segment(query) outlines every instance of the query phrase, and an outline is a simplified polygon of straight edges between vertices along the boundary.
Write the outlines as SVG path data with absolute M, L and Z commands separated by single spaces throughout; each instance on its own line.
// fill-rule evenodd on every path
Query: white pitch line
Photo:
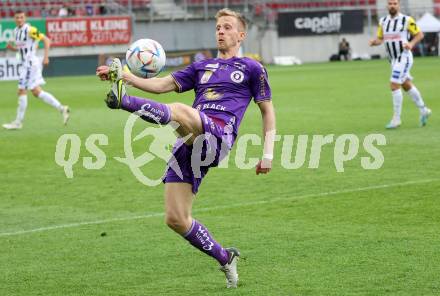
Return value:
M 395 183 L 379 185 L 334 191 L 325 192 L 316 194 L 309 194 L 284 198 L 274 198 L 267 200 L 256 201 L 222 206 L 211 207 L 194 210 L 195 213 L 212 211 L 236 208 L 246 206 L 250 206 L 280 202 L 284 202 L 309 198 L 330 196 L 339 194 L 360 192 L 381 189 L 418 184 L 440 181 L 440 179 L 424 179 L 426 180 L 406 181 L 408 182 Z M 0 233 L 0 237 L 14 236 L 19 235 L 52 230 L 70 228 L 89 225 L 103 224 L 122 221 L 127 221 L 152 218 L 157 217 L 163 217 L 164 213 L 153 213 L 144 215 L 124 217 L 100 220 L 57 225 L 13 232 L 6 232 Z

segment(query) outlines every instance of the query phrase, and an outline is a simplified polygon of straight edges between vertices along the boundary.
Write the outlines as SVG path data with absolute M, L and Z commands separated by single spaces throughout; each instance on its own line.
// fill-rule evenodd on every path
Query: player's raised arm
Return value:
M 151 93 L 157 93 L 155 94 L 165 93 L 177 90 L 177 86 L 172 76 L 168 75 L 164 77 L 156 78 L 158 77 L 146 79 L 138 77 L 133 74 L 128 72 L 123 72 L 123 78 L 126 83 L 144 91 Z
M 271 170 L 274 150 L 274 146 L 276 130 L 276 124 L 274 108 L 271 100 L 261 101 L 263 102 L 258 103 L 261 113 L 262 117 L 263 129 L 264 142 L 263 155 L 262 160 L 258 164 L 256 168 L 256 174 L 266 174 Z
M 128 71 L 123 71 L 122 75 L 123 79 L 126 83 L 144 91 L 157 94 L 170 92 L 178 89 L 176 84 L 172 76 L 168 75 L 164 77 L 158 78 L 152 78 L 146 79 L 138 77 Z M 96 70 L 96 75 L 100 77 L 101 80 L 109 80 L 108 74 L 109 72 L 109 66 L 101 65 Z

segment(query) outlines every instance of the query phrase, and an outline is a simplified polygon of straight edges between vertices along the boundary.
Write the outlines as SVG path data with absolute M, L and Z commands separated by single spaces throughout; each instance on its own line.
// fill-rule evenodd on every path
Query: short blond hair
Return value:
M 236 18 L 242 26 L 243 30 L 246 31 L 247 31 L 247 22 L 244 16 L 240 13 L 227 8 L 222 8 L 224 9 L 219 10 L 216 15 L 215 17 L 217 21 L 220 17 L 227 16 L 231 16 Z

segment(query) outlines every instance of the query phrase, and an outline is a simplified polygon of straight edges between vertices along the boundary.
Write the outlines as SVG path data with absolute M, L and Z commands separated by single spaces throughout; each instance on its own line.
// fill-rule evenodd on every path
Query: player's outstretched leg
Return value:
M 27 106 L 28 100 L 26 92 L 25 94 L 19 93 L 18 102 L 17 112 L 16 119 L 10 123 L 2 124 L 3 128 L 10 130 L 14 130 L 21 129 L 23 125 L 23 122 L 25 113 Z
M 234 248 L 224 248 L 215 240 L 206 227 L 196 220 L 191 217 L 191 211 L 193 198 L 192 185 L 187 183 L 166 183 L 165 187 L 166 217 L 166 224 L 172 229 L 183 237 L 194 247 L 217 260 L 220 265 L 220 270 L 224 272 L 226 276 L 227 288 L 237 287 L 238 280 L 237 265 L 238 258 L 240 254 L 238 250 Z
M 61 113 L 63 121 L 63 124 L 66 125 L 70 117 L 70 109 L 67 105 L 62 105 L 51 93 L 44 91 L 41 87 L 37 87 L 31 90 L 34 96 L 42 100 L 42 101 L 58 110 Z
M 425 104 L 423 99 L 419 91 L 416 87 L 416 86 L 411 84 L 409 89 L 407 92 L 410 96 L 419 110 L 420 111 L 420 115 L 419 119 L 420 123 L 420 126 L 424 127 L 427 123 L 427 121 L 432 112 Z
M 105 101 L 108 107 L 112 109 L 122 109 L 131 113 L 139 111 L 142 119 L 143 119 L 151 123 L 162 124 L 166 124 L 170 122 L 171 118 L 171 111 L 168 105 L 151 100 L 128 95 L 122 79 L 122 66 L 119 59 L 114 59 L 111 64 L 109 73 L 112 84 L 111 90 L 107 95 Z
M 121 79 L 113 83 L 111 90 L 107 95 L 105 101 L 108 107 L 112 109 L 122 109 L 131 113 L 139 111 L 139 115 L 141 115 L 141 118 L 151 123 L 160 124 L 168 124 L 171 119 L 171 111 L 168 105 L 164 104 L 151 100 L 143 98 L 139 98 L 134 96 L 129 96 L 126 91 L 125 86 Z

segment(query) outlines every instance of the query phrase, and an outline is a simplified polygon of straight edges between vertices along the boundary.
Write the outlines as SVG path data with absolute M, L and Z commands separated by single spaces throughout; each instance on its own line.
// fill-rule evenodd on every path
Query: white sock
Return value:
M 393 105 L 394 116 L 393 117 L 394 120 L 400 120 L 401 112 L 402 111 L 403 95 L 401 89 L 396 90 L 392 91 Z
M 61 112 L 63 109 L 63 107 L 61 103 L 51 94 L 47 92 L 43 91 L 41 91 L 38 97 L 39 98 L 43 100 L 46 103 L 52 106 Z
M 17 110 L 16 121 L 21 122 L 19 123 L 23 122 L 28 101 L 27 99 L 27 95 L 20 95 L 18 98 L 18 105 Z
M 426 107 L 425 106 L 423 99 L 418 89 L 414 86 L 409 90 L 407 92 L 411 97 L 414 102 L 418 108 L 419 108 L 420 112 L 424 112 Z

